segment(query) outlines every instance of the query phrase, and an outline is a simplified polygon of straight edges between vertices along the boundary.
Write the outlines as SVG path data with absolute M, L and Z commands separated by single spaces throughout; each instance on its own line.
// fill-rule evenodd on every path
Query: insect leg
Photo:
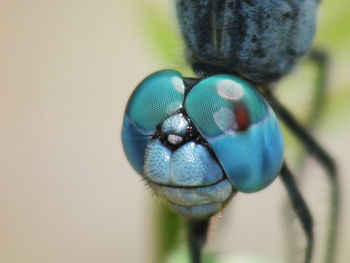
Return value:
M 322 108 L 325 102 L 325 98 L 328 78 L 328 56 L 323 50 L 314 48 L 311 51 L 309 55 L 309 60 L 316 64 L 317 69 L 317 73 L 315 82 L 314 93 L 314 97 L 312 103 L 311 108 L 306 125 L 311 128 L 317 123 L 322 113 Z
M 308 60 L 314 64 L 316 68 L 316 75 L 315 84 L 313 88 L 313 97 L 311 103 L 310 110 L 306 119 L 305 126 L 310 132 L 316 127 L 319 120 L 322 114 L 324 105 L 328 79 L 328 57 L 326 53 L 321 49 L 313 48 L 308 56 Z M 284 214 L 286 218 L 285 223 L 285 228 L 287 237 L 288 245 L 289 262 L 292 263 L 294 262 L 294 254 L 296 250 L 296 246 L 295 231 L 293 231 L 291 222 L 292 220 L 291 209 L 290 211 L 289 203 L 283 205 L 284 210 Z M 298 181 L 303 180 L 303 172 L 306 160 L 307 160 L 305 150 L 301 150 L 298 153 L 296 165 L 296 171 L 298 175 Z
M 201 221 L 190 221 L 189 224 L 188 228 L 189 242 L 189 246 L 191 258 L 191 262 L 194 263 L 201 263 L 201 251 L 206 241 L 209 226 L 210 220 L 209 218 Z
M 307 241 L 307 246 L 305 258 L 305 263 L 311 262 L 314 241 L 313 232 L 313 222 L 312 217 L 308 208 L 297 186 L 292 174 L 286 164 L 287 163 L 283 163 L 282 168 L 280 172 L 281 178 L 283 183 L 286 188 L 292 203 L 295 212 L 299 219 L 303 229 L 306 235 Z
M 321 49 L 313 48 L 310 52 L 309 57 L 308 55 L 308 60 L 314 63 L 317 69 L 315 83 L 310 109 L 304 126 L 310 131 L 314 129 L 322 115 L 323 107 L 325 103 L 325 100 L 328 76 L 328 57 L 326 53 Z M 305 161 L 305 157 L 303 153 L 300 153 L 299 164 L 300 170 L 302 169 L 304 161 Z
M 327 240 L 326 258 L 324 262 L 329 263 L 334 262 L 337 234 L 337 230 L 339 218 L 339 200 L 340 202 L 339 184 L 336 166 L 332 158 L 328 154 L 308 132 L 308 131 L 301 126 L 297 121 L 281 103 L 274 97 L 272 93 L 268 93 L 266 96 L 272 107 L 280 118 L 286 125 L 295 135 L 303 144 L 306 148 L 319 162 L 323 166 L 327 173 L 331 186 L 331 197 L 329 226 L 329 230 Z

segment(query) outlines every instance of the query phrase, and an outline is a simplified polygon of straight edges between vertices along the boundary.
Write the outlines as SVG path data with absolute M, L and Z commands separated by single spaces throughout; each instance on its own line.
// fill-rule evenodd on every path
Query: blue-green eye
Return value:
M 123 146 L 128 160 L 138 173 L 142 175 L 156 194 L 166 199 L 175 210 L 186 217 L 205 218 L 219 211 L 237 191 L 254 192 L 263 189 L 275 179 L 281 167 L 283 156 L 283 139 L 278 122 L 271 108 L 261 95 L 247 82 L 237 77 L 229 75 L 215 75 L 200 81 L 192 86 L 186 87 L 182 77 L 177 71 L 165 70 L 150 75 L 134 91 L 127 105 L 124 118 L 122 134 Z
M 210 145 L 229 179 L 235 188 L 243 192 L 254 192 L 263 189 L 273 181 L 277 175 L 282 164 L 283 156 L 283 139 L 278 122 L 272 110 L 263 97 L 247 82 L 239 78 L 229 75 L 216 75 L 203 80 L 193 87 L 185 99 L 185 108 L 188 115 L 200 133 Z
M 155 131 L 157 126 L 170 116 L 184 106 L 182 106 L 185 88 L 182 77 L 178 72 L 171 70 L 162 70 L 151 75 L 141 82 L 135 90 L 129 100 L 126 109 L 123 123 L 122 136 L 123 146 L 128 159 L 131 164 L 139 174 L 143 174 L 143 161 L 146 147 Z
M 178 72 L 171 70 L 163 70 L 165 71 L 160 71 L 153 74 L 148 77 L 140 83 L 131 96 L 126 108 L 126 115 L 142 133 L 150 134 L 155 129 L 157 125 L 163 122 L 166 118 L 170 116 L 182 107 L 182 103 L 183 101 L 185 88 L 182 77 Z

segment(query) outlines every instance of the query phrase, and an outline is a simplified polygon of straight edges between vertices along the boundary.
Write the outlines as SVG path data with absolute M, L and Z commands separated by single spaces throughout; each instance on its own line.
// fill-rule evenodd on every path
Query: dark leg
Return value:
M 313 131 L 317 126 L 317 124 L 323 112 L 323 107 L 326 101 L 325 100 L 328 78 L 328 58 L 327 54 L 323 50 L 313 48 L 308 56 L 308 60 L 315 65 L 316 70 L 315 75 L 315 84 L 313 88 L 313 97 L 310 103 L 310 110 L 307 114 L 304 124 L 309 131 Z M 293 219 L 289 205 L 289 203 L 283 205 L 283 210 L 285 218 L 285 226 L 284 228 L 286 232 L 288 245 L 288 257 L 290 263 L 294 263 L 294 257 L 297 245 L 295 236 L 295 232 L 291 224 Z M 298 152 L 297 157 L 295 170 L 297 175 L 298 183 L 303 179 L 303 172 L 307 157 L 304 149 Z
M 191 258 L 191 262 L 194 263 L 201 263 L 201 251 L 206 241 L 209 226 L 210 220 L 209 218 L 201 221 L 190 221 L 189 224 L 188 228 L 189 242 L 189 246 Z
M 325 52 L 319 49 L 313 48 L 310 53 L 308 59 L 315 64 L 317 72 L 316 71 L 316 76 L 314 89 L 313 96 L 312 100 L 310 104 L 310 112 L 308 113 L 306 121 L 304 125 L 310 132 L 314 130 L 317 125 L 318 121 L 319 121 L 323 111 L 323 107 L 325 103 L 325 98 L 327 85 L 328 69 L 328 58 Z M 301 152 L 299 155 L 298 168 L 301 172 L 303 168 L 306 159 L 305 156 L 305 152 Z
M 316 78 L 315 82 L 313 102 L 312 100 L 311 105 L 311 110 L 308 117 L 306 125 L 311 128 L 317 123 L 321 115 L 323 106 L 325 102 L 325 98 L 328 79 L 328 58 L 325 52 L 319 49 L 312 49 L 309 55 L 309 60 L 313 62 L 317 68 Z
M 286 164 L 284 163 L 280 172 L 282 181 L 287 190 L 291 200 L 294 210 L 300 221 L 302 227 L 307 239 L 307 246 L 305 258 L 305 263 L 310 263 L 311 261 L 314 241 L 313 236 L 313 223 L 311 215 L 303 198 L 295 182 L 293 177 Z
M 326 263 L 330 263 L 334 262 L 337 233 L 338 222 L 339 214 L 339 185 L 336 167 L 334 162 L 330 156 L 327 153 L 313 138 L 296 120 L 282 104 L 274 97 L 272 93 L 266 90 L 266 96 L 272 107 L 280 118 L 293 133 L 298 137 L 309 152 L 311 154 L 319 161 L 326 171 L 331 185 L 331 191 L 330 224 L 327 241 L 326 258 L 324 262 Z

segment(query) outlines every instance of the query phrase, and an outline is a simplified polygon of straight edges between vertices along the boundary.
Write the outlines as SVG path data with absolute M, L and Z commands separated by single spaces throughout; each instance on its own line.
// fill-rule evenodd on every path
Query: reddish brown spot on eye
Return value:
M 238 127 L 238 131 L 242 131 L 247 130 L 250 124 L 250 120 L 249 113 L 247 109 L 244 104 L 241 103 L 235 104 L 234 110 L 235 108 L 235 111 L 236 123 Z

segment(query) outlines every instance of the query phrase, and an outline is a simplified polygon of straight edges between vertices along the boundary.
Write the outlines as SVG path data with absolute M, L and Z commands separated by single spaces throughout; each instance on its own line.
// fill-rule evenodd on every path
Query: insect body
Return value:
M 133 166 L 144 177 L 156 194 L 166 199 L 177 212 L 189 218 L 206 218 L 218 212 L 236 191 L 247 192 L 256 192 L 266 187 L 275 179 L 281 167 L 283 159 L 283 139 L 277 119 L 271 108 L 263 97 L 247 82 L 231 75 L 214 75 L 198 82 L 193 87 L 186 85 L 181 75 L 174 71 L 167 70 L 154 73 L 139 85 L 131 97 L 127 106 L 122 135 L 126 155 Z
M 254 82 L 271 82 L 288 73 L 298 59 L 308 51 L 315 33 L 315 17 L 319 0 L 177 0 L 176 3 L 179 22 L 186 46 L 188 60 L 198 74 L 227 73 L 240 75 Z
M 177 0 L 176 4 L 179 23 L 186 46 L 186 56 L 198 78 L 187 78 L 172 70 L 164 70 L 152 74 L 140 83 L 133 93 L 127 105 L 123 122 L 122 139 L 127 158 L 136 171 L 144 178 L 156 195 L 166 200 L 173 209 L 193 221 L 189 237 L 193 263 L 200 263 L 200 252 L 205 240 L 210 217 L 222 209 L 234 195 L 240 192 L 250 193 L 264 189 L 280 174 L 307 239 L 305 263 L 311 262 L 313 247 L 313 221 L 305 202 L 283 158 L 283 138 L 274 111 L 288 127 L 325 168 L 332 187 L 332 210 L 330 214 L 330 229 L 327 242 L 326 263 L 333 263 L 335 243 L 339 194 L 337 176 L 334 163 L 327 153 L 293 117 L 273 95 L 271 85 L 291 70 L 298 59 L 308 51 L 315 33 L 315 17 L 319 0 Z M 317 55 L 319 66 L 325 61 Z

